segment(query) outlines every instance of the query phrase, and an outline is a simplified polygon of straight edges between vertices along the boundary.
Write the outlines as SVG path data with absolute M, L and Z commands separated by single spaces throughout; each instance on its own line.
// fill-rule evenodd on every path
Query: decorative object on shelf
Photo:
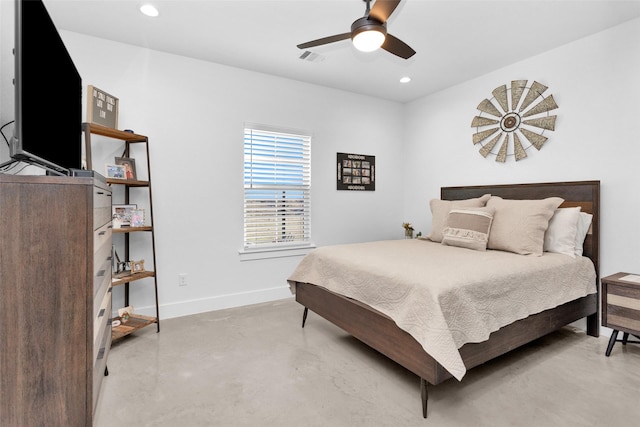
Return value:
M 108 178 L 119 179 L 125 179 L 125 173 L 126 173 L 124 165 L 112 164 L 106 164 L 105 167 L 106 177 Z
M 118 118 L 118 111 L 119 99 L 91 85 L 89 85 L 87 91 L 88 104 L 87 111 L 87 119 L 89 122 L 112 128 L 117 130 Z
M 131 316 L 134 312 L 134 307 L 130 305 L 129 306 L 118 309 L 118 315 L 120 318 L 121 323 L 123 324 L 127 323 Z
M 145 210 L 143 209 L 133 209 L 132 211 L 131 209 L 130 226 L 133 227 L 143 227 L 145 224 Z
M 114 245 L 112 245 L 112 266 L 113 272 L 112 276 L 114 280 L 129 276 L 132 274 L 132 266 L 131 261 L 121 261 L 121 260 L 116 250 Z
M 112 214 L 113 218 L 119 219 L 121 226 L 130 226 L 131 224 L 132 211 L 137 209 L 137 204 L 112 204 Z
M 131 158 L 123 157 L 116 157 L 115 160 L 116 165 L 122 165 L 124 168 L 124 178 L 127 179 L 135 180 L 136 176 L 135 159 Z
M 476 128 L 476 132 L 473 136 L 473 144 L 482 146 L 479 151 L 482 156 L 486 157 L 490 154 L 496 155 L 496 161 L 503 163 L 512 155 L 516 162 L 527 157 L 526 150 L 533 146 L 539 151 L 548 139 L 544 134 L 545 130 L 554 131 L 557 116 L 548 113 L 558 107 L 552 95 L 546 97 L 542 96 L 548 87 L 534 80 L 528 87 L 528 80 L 513 80 L 509 90 L 505 84 L 492 90 L 493 98 L 484 100 L 476 107 L 481 113 L 472 119 L 471 127 Z
M 145 271 L 144 266 L 144 260 L 139 260 L 141 261 L 131 261 L 132 272 L 137 273 Z
M 414 228 L 413 227 L 411 224 L 412 223 L 406 223 L 406 222 L 402 224 L 405 231 L 405 239 L 412 239 L 413 237 Z
M 355 154 L 337 153 L 337 190 L 375 191 L 375 156 Z

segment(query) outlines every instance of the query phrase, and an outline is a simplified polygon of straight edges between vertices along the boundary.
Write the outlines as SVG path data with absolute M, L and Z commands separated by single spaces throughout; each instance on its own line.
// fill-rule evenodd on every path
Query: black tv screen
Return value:
M 42 0 L 15 0 L 15 123 L 14 134 L 10 146 L 10 154 L 13 159 L 35 164 L 59 174 L 69 174 L 69 169 L 81 169 L 82 158 L 82 80 Z

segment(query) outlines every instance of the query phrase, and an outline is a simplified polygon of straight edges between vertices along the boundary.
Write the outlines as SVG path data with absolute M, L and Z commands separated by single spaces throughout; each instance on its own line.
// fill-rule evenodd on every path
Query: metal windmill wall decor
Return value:
M 509 90 L 506 84 L 492 90 L 493 98 L 483 100 L 476 108 L 481 112 L 473 118 L 471 126 L 477 130 L 473 137 L 473 145 L 480 145 L 479 153 L 485 158 L 490 154 L 496 155 L 496 161 L 504 163 L 508 157 L 514 157 L 516 162 L 527 157 L 526 150 L 533 146 L 539 151 L 548 139 L 543 132 L 555 130 L 556 116 L 548 113 L 558 107 L 552 95 L 542 96 L 548 87 L 536 81 L 527 87 L 528 80 L 513 80 Z

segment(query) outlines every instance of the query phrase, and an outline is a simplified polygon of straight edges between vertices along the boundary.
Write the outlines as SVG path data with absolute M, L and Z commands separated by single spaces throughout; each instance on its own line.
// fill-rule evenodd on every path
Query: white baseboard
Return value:
M 288 286 L 224 295 L 202 299 L 176 302 L 165 304 L 161 304 L 159 308 L 160 320 L 167 319 L 223 309 L 279 300 L 293 298 L 293 296 Z M 155 316 L 155 306 L 140 307 L 136 306 L 134 312 L 150 316 Z

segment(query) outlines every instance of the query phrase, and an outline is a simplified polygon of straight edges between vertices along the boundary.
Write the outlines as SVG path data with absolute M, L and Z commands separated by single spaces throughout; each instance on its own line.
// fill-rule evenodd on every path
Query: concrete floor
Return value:
M 609 337 L 593 338 L 576 329 L 566 328 L 472 370 L 459 382 L 454 379 L 429 388 L 428 419 L 422 418 L 418 378 L 310 311 L 305 329 L 301 328 L 302 306 L 289 299 L 276 302 L 218 311 L 161 321 L 160 334 L 152 325 L 114 344 L 108 358 L 109 375 L 104 380 L 98 403 L 95 427 L 153 426 L 457 426 L 636 426 L 640 421 L 640 345 L 616 343 L 610 357 L 604 357 Z

